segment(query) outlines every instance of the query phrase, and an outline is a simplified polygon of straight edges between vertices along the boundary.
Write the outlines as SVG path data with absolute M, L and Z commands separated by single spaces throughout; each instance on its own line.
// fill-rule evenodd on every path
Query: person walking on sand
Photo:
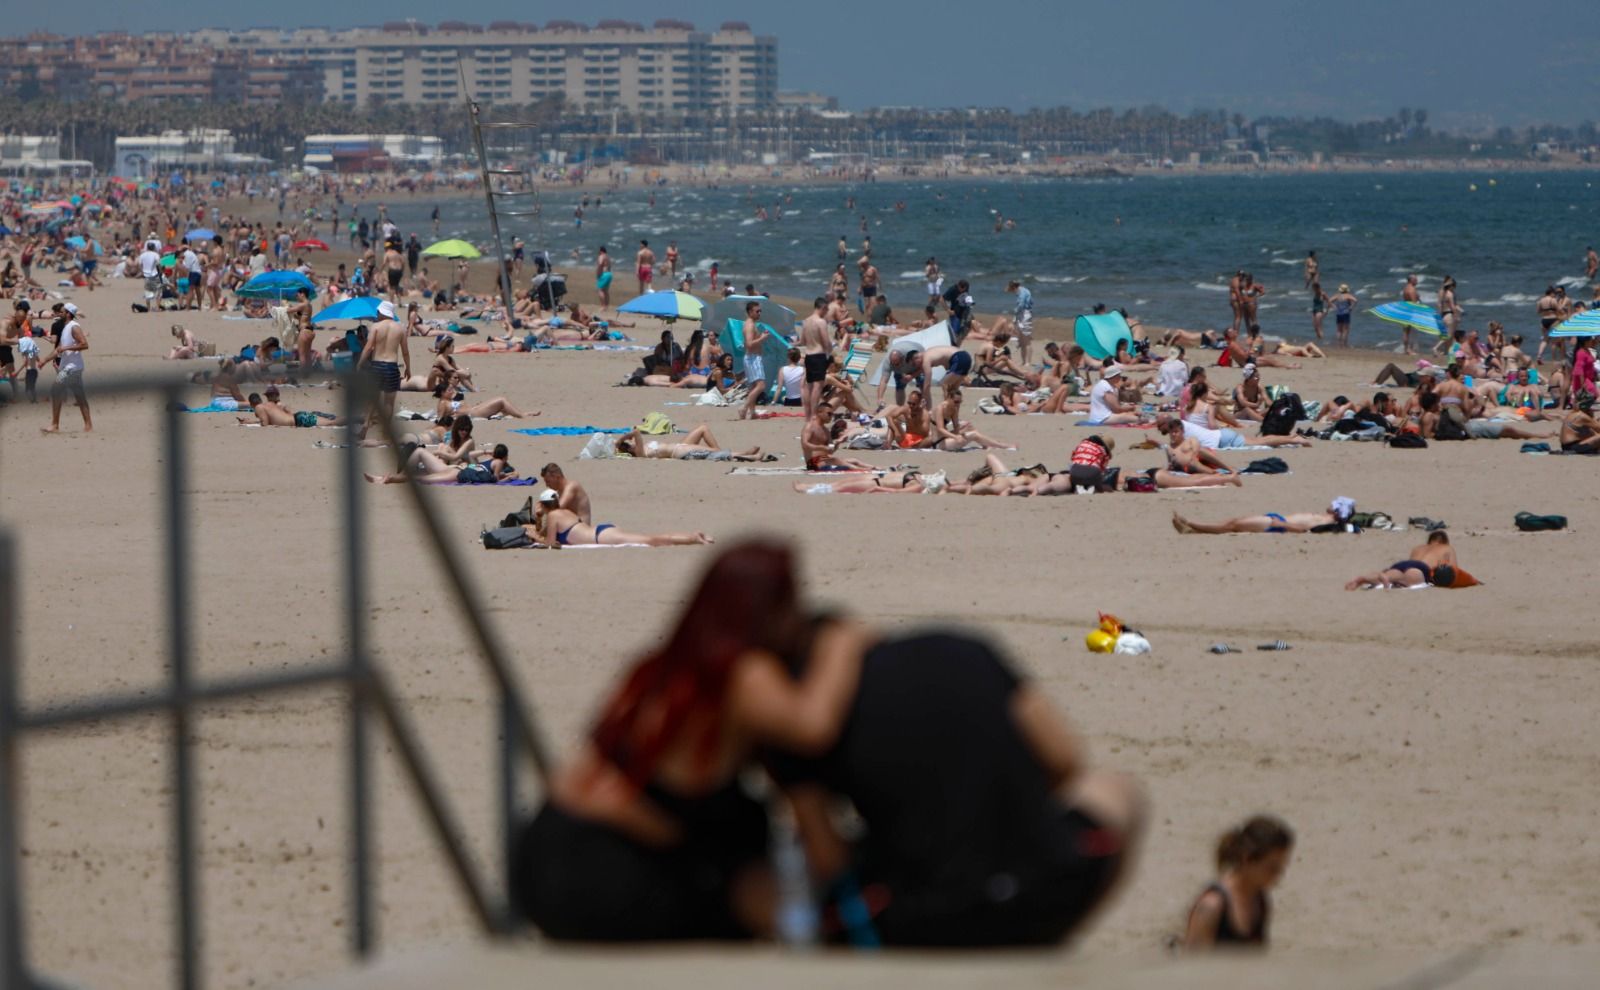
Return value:
M 599 307 L 602 312 L 611 306 L 609 289 L 613 279 L 612 260 L 606 246 L 602 244 L 599 248 L 596 261 L 595 276 L 595 284 L 599 299 Z
M 70 391 L 82 415 L 85 434 L 93 431 L 90 408 L 84 389 L 83 380 L 85 364 L 83 355 L 89 348 L 89 339 L 81 324 L 81 315 L 76 304 L 67 303 L 64 308 L 68 318 L 56 343 L 52 359 L 57 367 L 56 379 L 51 391 L 51 426 L 43 432 L 50 433 L 59 432 L 59 422 L 64 398 Z
M 746 304 L 746 317 L 741 331 L 744 348 L 744 361 L 746 385 L 749 390 L 745 403 L 739 414 L 740 419 L 747 419 L 753 414 L 755 407 L 765 392 L 767 383 L 762 357 L 762 348 L 772 335 L 759 321 L 762 311 L 760 303 L 752 301 Z
M 641 247 L 636 255 L 636 271 L 638 282 L 638 293 L 642 295 L 653 290 L 653 272 L 655 261 L 655 254 L 649 247 L 647 240 L 640 240 Z
M 1015 294 L 1014 315 L 1013 321 L 1016 332 L 1021 364 L 1025 370 L 1030 364 L 1033 329 L 1033 299 L 1031 291 L 1018 280 L 1013 278 L 1007 288 Z
M 1190 909 L 1181 946 L 1192 953 L 1221 948 L 1265 948 L 1268 942 L 1271 911 L 1269 891 L 1280 882 L 1289 862 L 1295 840 L 1292 830 L 1278 818 L 1257 815 L 1221 837 L 1216 854 L 1218 879 L 1206 887 Z

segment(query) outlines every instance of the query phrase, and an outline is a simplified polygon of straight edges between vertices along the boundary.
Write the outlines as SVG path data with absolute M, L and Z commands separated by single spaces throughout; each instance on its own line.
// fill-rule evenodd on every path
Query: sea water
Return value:
M 1037 315 L 1070 317 L 1099 304 L 1125 308 L 1152 324 L 1202 329 L 1231 321 L 1225 282 L 1242 267 L 1268 288 L 1258 313 L 1265 333 L 1299 341 L 1311 336 L 1310 298 L 1301 273 L 1307 250 L 1319 255 L 1322 289 L 1331 296 L 1345 282 L 1361 300 L 1352 335 L 1357 344 L 1386 345 L 1398 339 L 1397 329 L 1365 313 L 1368 307 L 1398 298 L 1407 274 L 1417 273 L 1425 300 L 1431 301 L 1444 275 L 1454 275 L 1469 329 L 1500 321 L 1509 332 L 1538 333 L 1534 302 L 1549 283 L 1562 283 L 1576 299 L 1592 297 L 1582 272 L 1585 247 L 1600 242 L 1599 171 L 1506 173 L 1389 171 L 1355 174 L 1160 176 L 1097 180 L 1031 178 L 868 183 L 852 185 L 668 186 L 652 190 L 635 185 L 613 190 L 542 187 L 540 220 L 517 218 L 504 228 L 535 250 L 545 248 L 574 281 L 587 281 L 598 245 L 607 244 L 618 272 L 612 300 L 622 302 L 634 288 L 632 256 L 644 238 L 657 253 L 657 288 L 665 287 L 665 250 L 675 240 L 684 266 L 696 270 L 696 294 L 706 295 L 710 262 L 718 262 L 721 279 L 772 294 L 808 298 L 825 290 L 842 233 L 848 242 L 852 293 L 863 237 L 872 237 L 872 257 L 897 315 L 915 317 L 927 300 L 922 273 L 927 257 L 936 256 L 948 282 L 967 278 L 981 318 L 1010 310 L 1007 280 L 1020 277 L 1032 290 Z M 489 243 L 489 225 L 477 200 L 443 203 L 444 235 Z M 424 229 L 431 204 L 420 199 L 390 208 L 403 229 Z M 583 195 L 592 201 L 580 229 L 571 216 Z M 1002 217 L 1016 226 L 994 231 Z M 1334 333 L 1331 313 L 1323 333 Z

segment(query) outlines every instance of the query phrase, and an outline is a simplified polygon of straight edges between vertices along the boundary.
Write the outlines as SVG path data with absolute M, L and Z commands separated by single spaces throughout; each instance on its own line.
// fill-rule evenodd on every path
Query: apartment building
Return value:
M 414 104 L 457 103 L 467 98 L 461 87 L 463 71 L 469 95 L 483 102 L 521 105 L 559 96 L 571 107 L 649 112 L 688 111 L 744 112 L 769 110 L 777 107 L 777 40 L 755 34 L 747 23 L 729 22 L 707 33 L 684 21 L 658 20 L 648 29 L 637 23 L 608 19 L 592 27 L 560 19 L 542 25 L 502 21 L 485 26 L 450 20 L 431 27 L 408 21 L 348 30 L 255 28 L 242 30 L 202 29 L 187 36 L 195 42 L 226 52 L 313 65 L 320 74 L 324 99 L 358 105 L 384 102 Z
M 0 39 L 0 92 L 23 97 L 49 96 L 70 100 L 97 97 L 106 99 L 267 103 L 322 101 L 321 71 L 308 63 L 215 48 L 180 35 L 107 33 L 83 37 L 41 35 Z

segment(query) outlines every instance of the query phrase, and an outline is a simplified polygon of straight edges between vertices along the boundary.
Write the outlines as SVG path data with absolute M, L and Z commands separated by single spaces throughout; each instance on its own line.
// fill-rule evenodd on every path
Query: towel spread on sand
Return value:
M 535 428 L 515 428 L 508 431 L 512 433 L 534 436 L 567 436 L 590 435 L 597 433 L 608 434 L 627 434 L 631 430 L 627 428 L 602 428 L 594 426 L 551 426 Z
M 204 406 L 187 408 L 182 411 L 189 413 L 203 413 L 250 412 L 250 406 L 243 404 L 238 404 L 230 402 L 226 407 L 213 402 Z
M 490 487 L 513 486 L 532 486 L 542 483 L 536 478 L 518 478 L 498 481 L 493 484 L 481 483 L 469 483 L 465 484 L 455 481 L 425 482 L 431 486 L 442 487 Z

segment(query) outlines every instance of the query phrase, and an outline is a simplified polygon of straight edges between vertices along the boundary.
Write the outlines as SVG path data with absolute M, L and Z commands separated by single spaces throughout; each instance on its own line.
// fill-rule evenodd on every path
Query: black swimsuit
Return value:
M 1230 896 L 1222 885 L 1214 883 L 1207 887 L 1205 893 L 1216 892 L 1221 897 L 1223 904 L 1214 941 L 1215 945 L 1252 946 L 1265 946 L 1267 942 L 1267 932 L 1270 913 L 1270 902 L 1265 893 L 1259 894 L 1257 900 L 1257 915 L 1254 927 L 1248 931 L 1241 932 L 1234 926 Z

